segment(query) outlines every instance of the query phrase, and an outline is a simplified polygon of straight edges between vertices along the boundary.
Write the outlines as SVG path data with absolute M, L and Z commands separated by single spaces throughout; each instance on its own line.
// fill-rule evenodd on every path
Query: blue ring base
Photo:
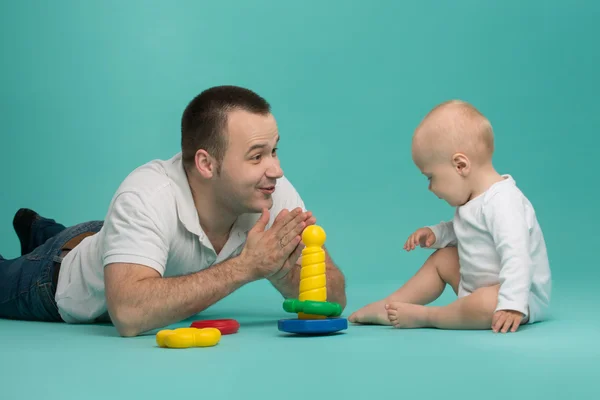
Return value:
M 328 318 L 326 319 L 307 320 L 299 319 L 283 319 L 278 321 L 278 330 L 289 333 L 309 335 L 330 334 L 347 329 L 348 323 L 345 318 Z

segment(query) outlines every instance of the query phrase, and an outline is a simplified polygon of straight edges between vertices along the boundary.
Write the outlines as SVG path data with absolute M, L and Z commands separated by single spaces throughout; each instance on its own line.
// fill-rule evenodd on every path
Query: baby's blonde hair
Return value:
M 413 156 L 417 163 L 434 160 L 439 161 L 449 161 L 452 156 L 459 152 L 464 154 L 474 163 L 485 163 L 491 160 L 494 150 L 494 135 L 492 126 L 488 119 L 472 105 L 464 101 L 458 100 L 450 100 L 436 106 L 426 115 L 415 131 L 413 137 Z

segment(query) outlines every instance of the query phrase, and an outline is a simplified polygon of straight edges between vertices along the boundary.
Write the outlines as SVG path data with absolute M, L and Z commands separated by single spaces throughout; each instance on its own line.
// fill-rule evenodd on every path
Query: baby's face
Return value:
M 470 197 L 471 191 L 469 187 L 467 179 L 460 175 L 450 161 L 446 162 L 428 162 L 417 165 L 421 171 L 429 179 L 429 185 L 428 189 L 438 197 L 446 202 L 453 207 L 457 207 L 466 203 Z

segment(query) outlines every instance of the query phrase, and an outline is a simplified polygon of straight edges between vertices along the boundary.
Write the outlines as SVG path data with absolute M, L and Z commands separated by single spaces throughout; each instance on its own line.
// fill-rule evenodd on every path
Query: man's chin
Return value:
M 250 213 L 261 213 L 264 208 L 271 210 L 273 206 L 273 202 L 272 198 L 269 197 L 268 199 L 262 199 L 259 201 L 255 202 L 249 207 Z

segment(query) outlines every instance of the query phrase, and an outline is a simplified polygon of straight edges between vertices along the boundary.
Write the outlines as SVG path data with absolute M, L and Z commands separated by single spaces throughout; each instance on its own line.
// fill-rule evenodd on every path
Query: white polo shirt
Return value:
M 196 272 L 240 254 L 245 242 L 247 234 L 261 214 L 244 214 L 236 220 L 228 240 L 221 252 L 217 255 L 201 227 L 183 167 L 181 153 L 168 160 L 154 160 L 134 170 L 122 183 L 112 199 L 101 231 L 85 239 L 66 256 L 61 266 L 55 298 L 60 314 L 66 323 L 82 323 L 108 319 L 104 283 L 104 267 L 111 263 L 137 263 L 153 268 L 165 277 L 183 275 Z M 293 185 L 283 176 L 277 183 L 270 214 L 269 229 L 280 210 L 306 207 Z

